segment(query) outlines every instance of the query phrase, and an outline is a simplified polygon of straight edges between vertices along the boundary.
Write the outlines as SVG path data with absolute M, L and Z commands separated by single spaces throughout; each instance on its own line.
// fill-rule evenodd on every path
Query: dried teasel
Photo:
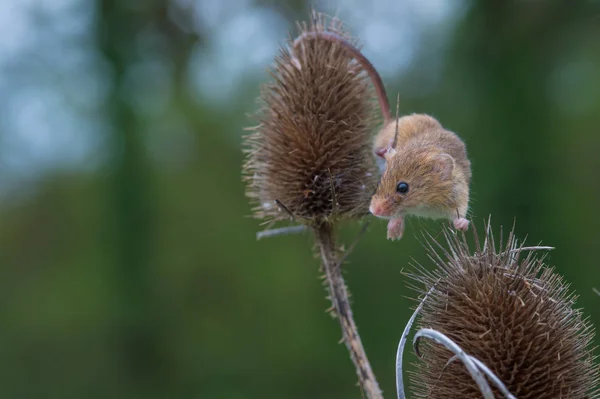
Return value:
M 361 216 L 368 213 L 369 200 L 377 182 L 375 161 L 370 149 L 377 108 L 367 72 L 342 43 L 319 38 L 318 34 L 334 33 L 356 45 L 338 20 L 334 19 L 327 25 L 324 15 L 315 14 L 310 24 L 298 24 L 300 34 L 317 33 L 311 40 L 290 41 L 290 49 L 282 48 L 271 71 L 273 81 L 263 87 L 260 101 L 263 105 L 258 114 L 259 123 L 245 139 L 246 160 L 244 166 L 244 177 L 247 187 L 246 194 L 251 200 L 255 217 L 275 221 L 293 218 L 302 223 L 316 225 L 343 217 Z
M 430 273 L 421 266 L 408 275 L 414 280 L 425 285 L 423 302 L 417 325 L 422 331 L 442 333 L 472 359 L 490 370 L 514 397 L 521 399 L 534 398 L 600 398 L 599 370 L 592 352 L 593 327 L 574 306 L 576 298 L 562 277 L 544 263 L 544 256 L 536 256 L 536 251 L 544 247 L 523 247 L 514 236 L 514 226 L 505 244 L 496 247 L 491 229 L 488 222 L 483 246 L 478 239 L 474 227 L 476 253 L 471 254 L 465 235 L 460 236 L 445 228 L 446 248 L 430 237 L 427 241 L 429 256 L 438 268 Z M 421 340 L 421 358 L 416 365 L 416 371 L 410 373 L 414 396 L 420 398 L 482 398 L 482 393 L 462 362 L 440 343 Z M 493 393 L 488 397 L 505 398 L 503 394 L 491 383 Z
M 367 214 L 370 198 L 377 184 L 378 174 L 371 144 L 376 122 L 377 106 L 374 100 L 376 92 L 384 119 L 389 119 L 389 106 L 382 81 L 374 67 L 360 52 L 356 43 L 348 34 L 339 20 L 333 18 L 328 25 L 323 14 L 313 13 L 311 24 L 298 24 L 299 36 L 289 42 L 290 49 L 282 48 L 271 72 L 273 81 L 263 87 L 261 98 L 262 107 L 258 114 L 259 123 L 244 140 L 244 150 L 247 155 L 243 170 L 246 192 L 254 207 L 254 217 L 272 222 L 291 218 L 302 224 L 295 227 L 263 231 L 256 238 L 267 237 L 312 229 L 319 252 L 333 313 L 338 318 L 345 343 L 355 368 L 363 396 L 369 399 L 382 399 L 381 391 L 364 350 L 352 313 L 348 293 L 340 267 L 344 260 L 334 237 L 335 222 L 343 218 L 358 217 Z

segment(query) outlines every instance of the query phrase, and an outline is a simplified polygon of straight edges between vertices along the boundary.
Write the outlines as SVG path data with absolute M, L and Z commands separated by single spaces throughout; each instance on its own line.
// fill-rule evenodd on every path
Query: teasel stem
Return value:
M 341 266 L 336 253 L 332 226 L 327 223 L 323 223 L 314 228 L 315 236 L 320 252 L 328 286 L 328 290 L 335 314 L 339 320 L 343 335 L 343 339 L 354 363 L 360 386 L 363 393 L 368 399 L 384 399 L 368 359 L 360 338 L 350 305 L 349 296 L 341 271 Z

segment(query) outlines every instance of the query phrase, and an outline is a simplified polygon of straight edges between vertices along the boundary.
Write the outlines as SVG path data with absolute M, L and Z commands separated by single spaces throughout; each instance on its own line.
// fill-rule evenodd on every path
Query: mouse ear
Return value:
M 439 173 L 443 180 L 449 180 L 452 176 L 455 161 L 454 161 L 453 157 L 446 153 L 443 153 L 436 156 L 434 160 L 433 167 L 434 172 Z

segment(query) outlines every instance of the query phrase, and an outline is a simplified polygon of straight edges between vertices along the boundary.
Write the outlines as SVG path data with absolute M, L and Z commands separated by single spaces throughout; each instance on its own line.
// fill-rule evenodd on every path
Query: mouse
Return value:
M 429 115 L 413 113 L 397 119 L 397 123 L 388 123 L 377 135 L 375 144 L 384 147 L 376 154 L 385 160 L 385 166 L 379 183 L 371 200 L 369 210 L 376 217 L 388 219 L 387 238 L 391 240 L 398 240 L 402 238 L 405 226 L 405 217 L 411 215 L 434 219 L 446 219 L 452 222 L 455 229 L 462 231 L 468 230 L 469 222 L 466 218 L 469 206 L 469 188 L 472 175 L 470 162 L 467 156 L 466 145 L 458 135 L 444 128 L 439 121 Z
M 463 231 L 468 229 L 469 223 L 466 217 L 469 205 L 469 188 L 471 177 L 471 165 L 467 155 L 465 144 L 458 135 L 446 129 L 432 116 L 425 114 L 412 114 L 398 118 L 399 96 L 397 101 L 396 118 L 392 116 L 384 84 L 377 70 L 351 40 L 333 31 L 310 32 L 306 31 L 293 41 L 294 50 L 304 41 L 319 39 L 339 43 L 353 59 L 361 65 L 373 84 L 383 118 L 383 126 L 375 136 L 372 146 L 381 175 L 380 181 L 370 202 L 369 211 L 376 217 L 388 219 L 387 238 L 395 241 L 402 237 L 405 225 L 404 220 L 405 216 L 412 215 L 436 219 L 449 219 L 456 229 Z

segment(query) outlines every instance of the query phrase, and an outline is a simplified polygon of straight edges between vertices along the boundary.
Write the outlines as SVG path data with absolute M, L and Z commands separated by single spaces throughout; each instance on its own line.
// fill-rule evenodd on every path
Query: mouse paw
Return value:
M 469 221 L 467 219 L 460 217 L 462 218 L 457 218 L 453 220 L 453 224 L 456 230 L 462 231 L 466 231 L 467 230 L 469 225 Z
M 391 151 L 393 151 L 392 145 L 393 143 L 393 138 L 390 138 L 387 144 L 387 145 L 384 146 L 375 150 L 375 154 L 379 157 L 381 158 L 385 158 L 387 153 Z
M 386 147 L 382 147 L 374 151 L 377 156 L 381 158 L 384 158 L 385 154 L 388 150 L 388 149 L 387 145 Z
M 404 230 L 404 221 L 403 217 L 392 218 L 388 223 L 387 230 L 387 238 L 391 240 L 398 240 L 402 238 Z

